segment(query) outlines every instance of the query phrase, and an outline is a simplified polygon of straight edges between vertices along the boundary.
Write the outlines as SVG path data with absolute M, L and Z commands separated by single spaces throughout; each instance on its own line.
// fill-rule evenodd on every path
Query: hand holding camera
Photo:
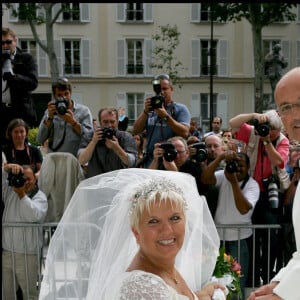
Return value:
M 152 82 L 154 93 L 155 91 L 155 96 L 151 97 L 150 101 L 151 105 L 151 110 L 156 110 L 154 109 L 162 108 L 165 101 L 165 97 L 162 95 L 161 90 L 161 85 L 160 80 L 159 78 L 155 78 Z
M 252 119 L 248 122 L 252 125 L 253 125 L 258 135 L 262 137 L 265 137 L 269 135 L 270 127 L 270 126 L 269 122 L 261 122 L 257 119 Z
M 2 66 L 3 74 L 3 80 L 8 80 L 14 76 L 15 75 L 12 68 L 11 55 L 11 53 L 9 49 L 2 49 L 2 54 L 3 68 Z

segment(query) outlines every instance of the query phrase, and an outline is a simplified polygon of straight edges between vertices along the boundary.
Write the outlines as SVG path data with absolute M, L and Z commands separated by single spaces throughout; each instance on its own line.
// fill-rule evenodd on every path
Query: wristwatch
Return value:
M 267 141 L 263 141 L 263 143 L 265 146 L 269 144 L 271 142 Z
M 170 116 L 168 115 L 163 118 L 162 119 L 167 122 L 169 120 Z

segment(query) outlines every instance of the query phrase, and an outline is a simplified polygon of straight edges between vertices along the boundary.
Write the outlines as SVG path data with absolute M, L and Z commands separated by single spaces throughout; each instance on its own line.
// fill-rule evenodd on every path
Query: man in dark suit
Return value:
M 22 52 L 20 48 L 17 47 L 17 37 L 14 31 L 6 27 L 2 27 L 2 52 L 1 56 L 2 70 L 2 92 L 1 115 L 1 144 L 6 144 L 5 133 L 8 123 L 15 118 L 22 118 L 30 126 L 35 125 L 36 119 L 36 113 L 34 108 L 31 93 L 38 87 L 38 75 L 36 59 L 31 54 Z

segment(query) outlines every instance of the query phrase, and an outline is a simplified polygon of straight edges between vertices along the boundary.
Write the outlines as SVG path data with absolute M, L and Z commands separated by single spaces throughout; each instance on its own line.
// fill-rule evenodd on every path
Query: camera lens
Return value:
M 279 203 L 278 196 L 278 188 L 276 183 L 274 182 L 270 182 L 268 186 L 268 195 L 270 208 L 274 209 L 278 208 Z
M 238 171 L 238 165 L 236 161 L 233 160 L 228 162 L 227 163 L 225 168 L 228 173 L 234 173 Z

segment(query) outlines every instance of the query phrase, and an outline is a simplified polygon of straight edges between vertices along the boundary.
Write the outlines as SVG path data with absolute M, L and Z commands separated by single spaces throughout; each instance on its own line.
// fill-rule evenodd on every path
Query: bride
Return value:
M 188 174 L 177 172 L 133 168 L 109 172 L 83 181 L 76 190 L 67 209 L 56 230 L 49 247 L 39 300 L 75 298 L 93 300 L 134 299 L 211 299 L 215 289 L 224 288 L 217 284 L 208 284 L 214 268 L 219 248 L 219 238 L 205 199 L 199 195 L 194 178 Z

